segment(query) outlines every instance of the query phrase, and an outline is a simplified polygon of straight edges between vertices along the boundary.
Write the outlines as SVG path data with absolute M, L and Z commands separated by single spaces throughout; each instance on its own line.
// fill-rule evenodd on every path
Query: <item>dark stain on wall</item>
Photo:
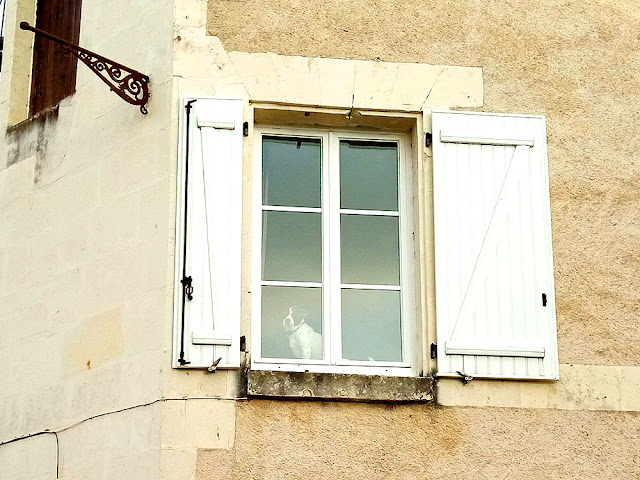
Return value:
M 39 174 L 42 170 L 46 162 L 48 144 L 52 134 L 52 131 L 58 119 L 59 109 L 57 104 L 20 123 L 7 129 L 6 136 L 6 140 L 8 145 L 7 166 L 8 167 L 34 155 L 36 156 L 35 174 L 34 183 L 38 182 Z

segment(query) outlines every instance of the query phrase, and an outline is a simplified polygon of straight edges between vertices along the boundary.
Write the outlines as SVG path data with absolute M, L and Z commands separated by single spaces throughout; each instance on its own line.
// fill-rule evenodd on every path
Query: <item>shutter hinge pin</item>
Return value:
M 432 359 L 436 359 L 437 357 L 437 346 L 435 343 L 431 343 L 430 348 L 430 358 Z
M 189 301 L 193 300 L 193 296 L 192 277 L 190 276 L 185 276 L 181 281 L 182 286 L 183 284 L 184 290 L 184 294 Z
M 430 132 L 426 132 L 425 135 L 425 145 L 427 148 L 431 146 L 432 142 L 432 133 Z
M 546 293 L 542 293 L 542 306 L 545 307 L 547 306 L 547 297 Z
M 243 133 L 244 137 L 248 137 L 249 135 L 249 126 L 248 121 L 245 121 L 243 124 Z
M 221 356 L 220 358 L 219 358 L 213 362 L 211 366 L 207 368 L 208 373 L 212 373 L 216 372 L 218 364 L 219 364 L 222 358 Z
M 469 381 L 473 380 L 473 377 L 465 373 L 460 371 L 456 371 L 456 372 L 460 377 L 461 382 L 462 380 L 463 385 L 466 385 Z

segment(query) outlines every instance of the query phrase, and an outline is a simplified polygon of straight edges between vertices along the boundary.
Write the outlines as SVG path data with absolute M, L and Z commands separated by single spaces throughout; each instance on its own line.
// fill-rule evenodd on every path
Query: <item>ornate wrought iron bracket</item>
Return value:
M 60 44 L 62 48 L 75 56 L 85 64 L 109 86 L 111 90 L 128 103 L 139 106 L 142 114 L 147 114 L 148 112 L 145 106 L 149 99 L 149 77 L 139 72 L 84 48 L 66 41 L 45 31 L 31 26 L 26 22 L 21 22 L 19 27 L 23 30 L 27 30 Z

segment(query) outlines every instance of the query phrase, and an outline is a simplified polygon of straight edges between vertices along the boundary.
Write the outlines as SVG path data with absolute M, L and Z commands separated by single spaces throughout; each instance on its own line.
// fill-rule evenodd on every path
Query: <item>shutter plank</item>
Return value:
M 519 197 L 518 204 L 519 208 L 514 220 L 515 225 L 512 231 L 511 241 L 517 244 L 521 263 L 522 279 L 522 290 L 518 292 L 520 296 L 518 300 L 524 307 L 524 322 L 514 322 L 514 338 L 536 338 L 539 329 L 538 318 L 534 303 L 537 294 L 535 278 L 535 262 L 542 259 L 536 258 L 536 250 L 532 239 L 533 213 L 537 205 L 532 201 L 531 182 L 531 149 L 526 147 L 528 151 L 523 166 L 524 172 L 518 183 L 517 190 Z M 527 359 L 518 357 L 514 359 L 516 375 L 527 375 L 530 371 L 529 367 L 534 367 L 536 362 L 530 364 Z M 517 234 L 519 238 L 514 238 Z M 536 372 L 537 368 L 531 372 Z
M 186 315 L 188 322 L 185 326 L 185 344 L 186 356 L 192 365 L 207 366 L 212 364 L 214 360 L 213 345 L 203 345 L 197 348 L 189 348 L 189 342 L 194 332 L 205 330 L 213 330 L 211 291 L 209 287 L 211 283 L 209 269 L 210 262 L 206 237 L 206 208 L 204 178 L 204 152 L 202 147 L 201 132 L 196 128 L 192 128 L 191 134 L 191 145 L 189 185 L 188 231 L 187 248 L 187 274 L 193 278 L 193 300 L 185 303 Z

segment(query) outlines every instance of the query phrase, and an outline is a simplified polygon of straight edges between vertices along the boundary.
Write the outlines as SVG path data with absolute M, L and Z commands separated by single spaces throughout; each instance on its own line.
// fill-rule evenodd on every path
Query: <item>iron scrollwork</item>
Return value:
M 111 90 L 128 103 L 139 106 L 141 113 L 147 114 L 146 104 L 150 98 L 149 85 L 149 77 L 139 72 L 100 55 L 66 41 L 40 29 L 32 27 L 26 22 L 21 22 L 20 29 L 28 30 L 58 43 L 62 48 L 75 56 L 85 64 L 109 86 Z
M 116 94 L 129 103 L 135 105 L 139 105 L 142 113 L 146 115 L 147 111 L 145 106 L 149 97 L 148 77 L 137 72 L 117 65 L 107 59 L 80 51 L 70 50 L 74 55 L 104 80 Z

